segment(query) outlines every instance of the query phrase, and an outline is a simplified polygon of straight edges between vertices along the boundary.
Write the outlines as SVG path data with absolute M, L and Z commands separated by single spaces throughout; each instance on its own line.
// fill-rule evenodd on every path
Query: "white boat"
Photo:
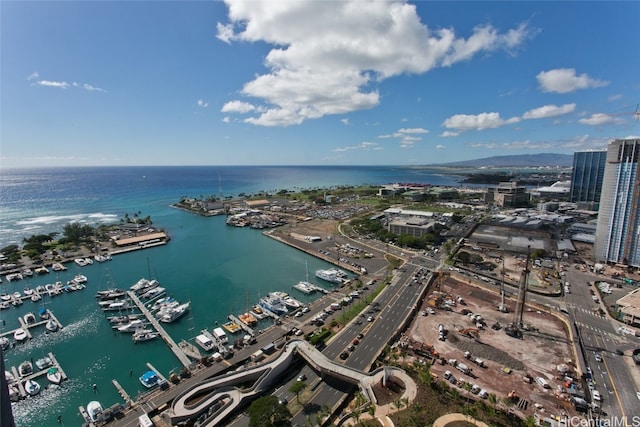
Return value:
M 50 332 L 55 332 L 58 330 L 58 326 L 56 322 L 54 320 L 50 319 L 45 323 L 45 328 Z
M 20 397 L 20 392 L 18 386 L 15 384 L 13 384 L 8 387 L 9 391 L 9 397 L 12 402 L 16 402 L 19 401 Z
M 33 289 L 28 286 L 27 286 L 23 289 L 23 293 L 25 296 L 29 296 L 33 295 L 34 291 Z
M 147 291 L 158 286 L 159 286 L 159 282 L 155 279 L 149 280 L 145 278 L 142 278 L 129 288 L 137 294 L 142 294 Z
M 38 293 L 33 293 L 31 296 L 31 301 L 33 302 L 37 302 L 41 300 L 42 298 L 40 294 Z
M 73 280 L 76 283 L 85 283 L 89 280 L 88 279 L 85 275 L 79 274 L 75 276 Z
M 316 290 L 315 286 L 306 281 L 302 281 L 295 284 L 292 287 L 306 294 L 310 294 L 316 291 Z
M 175 307 L 161 309 L 157 316 L 160 321 L 164 323 L 170 323 L 176 320 L 186 313 L 190 307 L 190 302 L 186 302 L 188 303 L 181 304 Z
M 342 284 L 346 275 L 344 272 L 335 268 L 331 268 L 329 269 L 324 269 L 316 270 L 315 276 L 323 280 L 333 283 L 338 284 Z
M 267 294 L 267 296 L 260 298 L 259 302 L 260 306 L 268 310 L 277 315 L 282 315 L 287 314 L 288 310 L 286 306 L 280 297 L 273 293 Z
M 93 264 L 93 260 L 90 258 L 88 257 L 84 259 L 85 265 L 89 265 Z
M 158 300 L 152 305 L 151 310 L 152 311 L 156 311 L 166 307 L 175 307 L 179 305 L 180 303 L 174 298 L 170 296 L 168 297 L 162 298 Z
M 16 380 L 14 375 L 9 371 L 6 370 L 4 371 L 5 379 L 7 382 L 7 384 L 13 384 Z
M 143 342 L 152 340 L 156 338 L 160 335 L 159 333 L 150 329 L 139 329 L 134 332 L 132 336 L 132 341 L 133 339 L 134 343 Z
M 26 340 L 28 337 L 26 330 L 23 329 L 23 328 L 19 328 L 15 330 L 13 335 L 15 340 L 19 342 Z
M 302 305 L 302 303 L 288 295 L 282 298 L 284 303 L 289 307 L 293 308 L 294 309 L 300 308 Z
M 94 260 L 98 262 L 105 262 L 111 260 L 111 255 L 107 254 L 108 255 L 102 255 L 98 254 L 94 256 Z
M 68 268 L 61 263 L 53 263 L 52 265 L 52 269 L 57 272 L 62 271 L 68 270 L 66 269 Z
M 60 370 L 56 367 L 52 367 L 47 370 L 46 376 L 47 380 L 53 384 L 60 384 L 62 380 L 62 376 Z
M 142 298 L 151 299 L 156 297 L 165 293 L 166 289 L 163 287 L 158 286 L 147 291 L 141 295 Z
M 21 273 L 23 276 L 24 277 L 32 277 L 34 273 L 30 268 L 24 268 Z
M 103 411 L 103 409 L 101 403 L 97 401 L 92 401 L 87 404 L 86 409 L 87 413 L 89 417 L 92 422 L 96 422 L 100 418 Z
M 8 338 L 3 336 L 4 337 L 0 337 L 0 348 L 2 348 L 2 350 L 7 350 L 10 346 L 10 342 Z
M 216 347 L 214 342 L 210 337 L 203 333 L 197 336 L 196 336 L 195 340 L 198 345 L 204 350 L 207 351 L 211 351 Z
M 26 324 L 32 324 L 36 322 L 36 317 L 34 313 L 32 312 L 27 312 L 23 317 L 23 319 Z
M 36 360 L 35 362 L 36 366 L 39 370 L 43 370 L 53 366 L 53 361 L 47 356 L 44 357 Z
M 110 289 L 103 290 L 97 292 L 96 297 L 97 298 L 101 300 L 111 300 L 121 298 L 125 296 L 126 296 L 126 292 L 122 289 L 116 288 L 112 288 Z
M 24 383 L 25 390 L 29 395 L 34 396 L 38 394 L 40 392 L 41 388 L 39 384 L 35 381 L 31 379 L 29 379 Z
M 111 302 L 111 303 L 101 308 L 105 311 L 118 311 L 125 310 L 129 308 L 131 308 L 131 306 L 128 301 L 119 301 L 115 302 Z
M 21 280 L 23 279 L 23 275 L 20 273 L 11 273 L 13 274 L 8 274 L 4 277 L 6 277 L 7 281 L 11 282 L 12 281 Z
M 77 258 L 75 259 L 74 260 L 74 264 L 75 262 L 78 266 L 83 267 L 87 265 L 86 260 L 83 258 Z
M 28 360 L 24 360 L 18 367 L 18 373 L 20 377 L 24 377 L 32 374 L 33 372 L 33 367 L 32 363 Z
M 121 332 L 128 333 L 132 333 L 141 328 L 144 326 L 144 322 L 140 319 L 135 319 L 124 325 L 117 327 L 117 330 Z

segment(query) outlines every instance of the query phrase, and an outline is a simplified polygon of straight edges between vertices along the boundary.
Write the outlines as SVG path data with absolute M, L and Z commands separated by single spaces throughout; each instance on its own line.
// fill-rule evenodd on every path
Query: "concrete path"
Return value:
M 477 420 L 471 417 L 461 413 L 454 413 L 452 414 L 448 414 L 440 417 L 433 422 L 433 427 L 446 427 L 450 423 L 456 421 L 464 421 L 471 424 L 475 425 L 479 427 L 490 427 L 485 423 Z

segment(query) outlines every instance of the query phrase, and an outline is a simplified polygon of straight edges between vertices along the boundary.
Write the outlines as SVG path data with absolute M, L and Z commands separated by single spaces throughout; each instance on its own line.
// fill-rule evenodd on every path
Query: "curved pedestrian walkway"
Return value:
M 453 413 L 451 414 L 447 414 L 440 417 L 433 422 L 433 427 L 446 427 L 449 423 L 457 421 L 463 421 L 476 426 L 481 427 L 489 427 L 487 424 L 467 415 L 460 413 Z
M 372 388 L 376 384 L 395 378 L 403 382 L 405 386 L 405 392 L 402 397 L 413 401 L 417 393 L 415 382 L 401 369 L 393 367 L 382 367 L 368 374 L 331 361 L 306 341 L 295 340 L 288 343 L 278 357 L 266 363 L 250 368 L 238 370 L 221 376 L 210 378 L 194 385 L 173 400 L 171 420 L 174 424 L 197 418 L 202 421 L 201 426 L 213 426 L 218 425 L 245 401 L 267 391 L 271 383 L 285 372 L 291 363 L 295 354 L 302 356 L 314 369 L 322 374 L 339 378 L 357 385 L 371 403 L 376 404 L 377 400 Z M 253 380 L 251 388 L 241 389 L 237 386 Z

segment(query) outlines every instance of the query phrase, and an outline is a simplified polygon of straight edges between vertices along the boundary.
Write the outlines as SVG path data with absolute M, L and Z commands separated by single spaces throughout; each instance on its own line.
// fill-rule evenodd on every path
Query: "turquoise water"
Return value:
M 440 185 L 456 185 L 457 178 L 418 168 L 383 167 L 233 167 L 156 167 L 152 168 L 98 168 L 44 169 L 0 172 L 0 248 L 30 235 L 58 231 L 69 221 L 91 223 L 108 222 L 139 211 L 152 217 L 155 225 L 167 231 L 172 239 L 168 245 L 116 256 L 111 262 L 81 268 L 70 263 L 68 271 L 10 283 L 4 280 L 0 287 L 4 293 L 61 280 L 65 282 L 81 272 L 89 278 L 86 290 L 64 294 L 35 303 L 27 301 L 20 307 L 0 311 L 0 328 L 5 331 L 19 327 L 18 317 L 30 311 L 36 312 L 44 305 L 58 317 L 65 329 L 53 334 L 44 334 L 44 327 L 34 332 L 34 339 L 5 352 L 6 367 L 16 366 L 26 359 L 38 359 L 52 351 L 70 379 L 59 386 L 50 386 L 38 395 L 12 405 L 17 425 L 23 427 L 57 426 L 60 415 L 63 425 L 76 426 L 82 423 L 77 407 L 97 399 L 105 406 L 123 402 L 110 380 L 116 379 L 132 397 L 145 390 L 136 379 L 146 370 L 148 361 L 165 375 L 182 366 L 161 340 L 133 344 L 130 335 L 114 333 L 95 299 L 96 292 L 109 286 L 128 288 L 142 277 L 155 278 L 177 299 L 192 302 L 190 314 L 165 327 L 174 340 L 192 339 L 204 328 L 210 329 L 225 321 L 228 314 L 240 314 L 269 291 L 282 290 L 305 302 L 314 299 L 290 287 L 306 277 L 305 264 L 311 272 L 328 264 L 262 235 L 261 231 L 225 226 L 224 217 L 202 217 L 169 207 L 181 197 L 217 194 L 221 186 L 225 195 L 284 189 L 328 187 L 339 185 L 381 184 L 396 182 L 419 182 Z M 38 380 L 44 387 L 46 378 Z
M 80 271 L 89 278 L 86 289 L 45 299 L 45 304 L 65 326 L 63 330 L 52 334 L 34 330 L 34 339 L 6 352 L 6 365 L 16 366 L 25 359 L 37 359 L 52 351 L 70 379 L 59 387 L 52 386 L 38 396 L 14 404 L 14 415 L 19 426 L 40 426 L 57 425 L 57 417 L 61 414 L 65 425 L 79 425 L 81 421 L 77 408 L 95 398 L 92 385 L 97 384 L 97 398 L 106 405 L 122 401 L 110 381 L 115 378 L 132 397 L 144 390 L 136 378 L 146 369 L 145 363 L 150 362 L 165 375 L 182 366 L 161 340 L 134 344 L 128 334 L 114 333 L 94 297 L 97 291 L 111 283 L 119 287 L 129 287 L 141 277 L 155 277 L 180 301 L 193 301 L 190 314 L 165 327 L 174 340 L 191 339 L 203 328 L 212 329 L 217 323 L 222 324 L 229 313 L 240 314 L 269 291 L 282 290 L 307 303 L 313 298 L 290 288 L 295 282 L 305 279 L 305 262 L 310 271 L 328 266 L 325 263 L 262 235 L 259 231 L 225 226 L 223 217 L 201 218 L 175 209 L 169 217 L 178 229 L 169 245 L 117 256 L 110 262 L 83 267 L 69 265 L 69 271 L 57 275 L 64 283 Z M 0 314 L 5 322 L 4 330 L 14 329 L 19 325 L 17 317 L 31 311 L 36 312 L 43 304 L 26 301 L 21 307 L 4 310 Z M 53 274 L 3 285 L 3 291 L 21 290 L 27 285 L 32 287 L 54 281 L 57 277 Z M 264 320 L 261 325 L 266 328 L 270 321 Z M 46 380 L 41 378 L 40 382 L 44 387 Z

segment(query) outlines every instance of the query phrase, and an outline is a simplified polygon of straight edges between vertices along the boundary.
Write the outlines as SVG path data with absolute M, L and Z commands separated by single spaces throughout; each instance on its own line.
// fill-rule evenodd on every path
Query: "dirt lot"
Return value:
M 451 371 L 456 378 L 478 386 L 497 396 L 499 402 L 514 390 L 519 398 L 514 400 L 512 409 L 525 416 L 532 415 L 536 404 L 541 405 L 547 413 L 561 415 L 563 410 L 571 412 L 571 405 L 566 401 L 567 395 L 556 397 L 556 387 L 562 384 L 557 366 L 563 364 L 572 368 L 573 357 L 565 335 L 563 322 L 548 313 L 529 308 L 524 311 L 523 323 L 534 328 L 535 332 L 525 332 L 522 339 L 513 338 L 504 332 L 504 326 L 514 321 L 514 301 L 505 301 L 510 312 L 504 313 L 495 310 L 499 300 L 499 296 L 450 277 L 440 283 L 440 291 L 447 295 L 443 299 L 462 297 L 465 305 L 457 304 L 449 311 L 435 308 L 435 314 L 417 317 L 406 334 L 408 339 L 433 347 L 441 359 L 448 361 L 453 358 L 473 369 L 470 375 L 465 375 L 449 363 L 443 365 L 435 364 L 431 370 L 442 379 L 446 370 Z M 460 312 L 465 309 L 481 315 L 487 325 L 482 329 L 477 328 L 468 316 Z M 530 385 L 523 380 L 526 372 L 534 378 L 541 377 L 548 381 L 550 388 L 544 389 L 534 381 Z M 473 358 L 482 359 L 485 368 L 464 357 L 467 350 Z M 439 325 L 443 325 L 447 333 L 444 341 L 439 340 Z M 502 327 L 499 331 L 491 328 L 497 321 Z M 423 309 L 430 306 L 426 297 Z M 511 373 L 505 373 L 504 368 L 508 368 Z M 468 329 L 466 335 L 459 332 Z

